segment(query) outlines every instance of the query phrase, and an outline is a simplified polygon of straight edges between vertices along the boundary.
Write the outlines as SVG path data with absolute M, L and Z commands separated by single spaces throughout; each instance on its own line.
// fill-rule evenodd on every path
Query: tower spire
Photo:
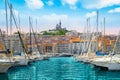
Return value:
M 60 19 L 59 26 L 61 29 L 61 21 Z

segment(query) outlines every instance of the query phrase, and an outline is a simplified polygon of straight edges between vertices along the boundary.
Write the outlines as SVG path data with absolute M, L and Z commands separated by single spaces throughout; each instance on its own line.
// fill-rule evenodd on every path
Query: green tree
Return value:
M 68 30 L 58 30 L 56 33 L 52 32 L 48 32 L 46 31 L 42 34 L 45 35 L 65 35 L 66 32 L 68 32 Z

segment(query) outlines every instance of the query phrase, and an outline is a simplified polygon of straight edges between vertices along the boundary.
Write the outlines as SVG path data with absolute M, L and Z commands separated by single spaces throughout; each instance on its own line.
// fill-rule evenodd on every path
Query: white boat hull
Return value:
M 29 59 L 24 56 L 13 56 L 13 60 L 15 61 L 15 65 L 13 66 L 24 66 L 28 65 Z
M 22 59 L 19 61 L 19 65 L 24 66 L 28 65 L 29 60 L 27 59 Z
M 118 63 L 114 63 L 110 62 L 108 65 L 108 69 L 111 70 L 120 70 L 120 64 Z
M 82 60 L 84 63 L 89 63 L 89 61 L 90 63 L 89 58 L 87 58 L 87 57 Z
M 91 59 L 91 64 L 92 64 L 99 67 L 104 67 L 108 68 L 108 64 L 109 64 L 111 58 L 110 57 L 106 57 L 105 56 L 101 57 L 97 57 L 93 59 Z
M 0 66 L 0 73 L 6 73 L 9 68 L 13 66 L 14 63 L 10 62 L 8 63 L 1 63 Z
M 116 57 L 115 56 L 112 60 L 109 56 L 108 58 L 100 58 L 102 59 L 98 58 L 91 62 L 92 64 L 96 66 L 108 68 L 106 69 L 110 70 L 120 70 L 120 62 L 119 64 L 120 59 Z
M 108 62 L 91 62 L 91 64 L 92 64 L 99 67 L 106 67 L 107 69 L 108 65 Z

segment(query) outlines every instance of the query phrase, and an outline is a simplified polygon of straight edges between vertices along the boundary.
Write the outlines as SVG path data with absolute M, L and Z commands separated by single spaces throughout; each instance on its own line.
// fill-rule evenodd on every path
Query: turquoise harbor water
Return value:
M 96 68 L 92 65 L 88 64 L 83 64 L 85 63 L 74 61 L 76 60 L 72 57 L 60 57 L 56 58 L 50 58 L 49 60 L 41 61 L 34 62 L 29 65 L 30 66 L 18 67 L 10 68 L 6 74 L 0 74 L 0 80 L 120 80 L 120 71 L 117 72 L 113 71 L 115 72 L 109 71 L 103 71 L 98 68 Z

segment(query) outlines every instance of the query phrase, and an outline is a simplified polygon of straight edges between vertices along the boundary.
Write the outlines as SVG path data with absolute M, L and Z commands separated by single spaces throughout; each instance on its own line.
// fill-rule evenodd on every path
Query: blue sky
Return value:
M 35 22 L 36 18 L 38 23 L 37 28 L 37 30 L 38 32 L 44 30 L 53 29 L 60 20 L 62 21 L 62 27 L 65 27 L 70 30 L 76 30 L 80 32 L 83 32 L 83 30 L 86 25 L 86 20 L 89 16 L 91 20 L 90 21 L 91 27 L 95 27 L 96 25 L 96 12 L 98 9 L 99 13 L 99 30 L 101 31 L 103 28 L 103 18 L 106 17 L 106 32 L 109 34 L 117 34 L 120 29 L 120 0 L 8 0 L 9 2 L 13 4 L 14 10 L 17 19 L 20 14 L 21 26 L 24 32 L 27 32 L 29 28 L 28 18 L 30 15 L 33 19 L 33 25 L 36 30 Z M 4 29 L 5 29 L 5 21 L 4 0 L 1 0 L 0 5 L 0 17 L 1 15 L 0 22 L 0 27 Z M 15 27 L 13 27 L 14 29 L 15 31 Z

